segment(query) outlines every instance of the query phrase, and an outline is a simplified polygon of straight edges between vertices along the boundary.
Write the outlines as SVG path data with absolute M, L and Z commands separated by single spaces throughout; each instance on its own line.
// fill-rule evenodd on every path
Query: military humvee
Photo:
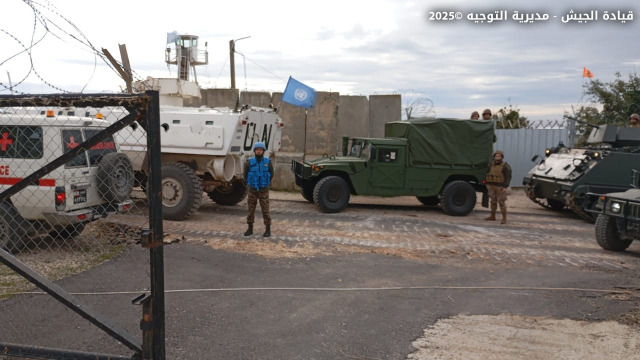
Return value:
M 633 240 L 640 240 L 640 189 L 638 189 L 638 181 L 640 173 L 634 169 L 631 183 L 635 188 L 622 192 L 603 194 L 587 193 L 586 200 L 584 206 L 584 210 L 590 213 L 597 215 L 595 230 L 597 243 L 604 249 L 614 251 L 623 251 L 629 247 Z
M 392 122 L 385 124 L 385 138 L 365 138 L 343 137 L 341 154 L 303 162 L 292 160 L 292 170 L 303 197 L 310 202 L 314 202 L 322 212 L 333 213 L 342 211 L 347 205 L 351 195 L 369 195 L 385 197 L 413 195 L 426 206 L 440 205 L 445 213 L 454 216 L 464 216 L 472 211 L 476 203 L 476 192 L 483 192 L 483 205 L 487 207 L 488 199 L 483 181 L 493 150 L 494 127 L 493 122 L 473 120 L 439 119 L 422 119 L 409 121 Z

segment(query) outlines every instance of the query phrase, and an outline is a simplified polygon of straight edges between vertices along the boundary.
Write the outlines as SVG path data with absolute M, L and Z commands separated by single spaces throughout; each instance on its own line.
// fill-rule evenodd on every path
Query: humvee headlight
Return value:
M 621 204 L 618 202 L 612 202 L 610 208 L 613 213 L 620 213 L 621 209 Z
M 551 150 L 549 149 L 545 149 L 545 155 L 548 156 L 551 154 Z
M 600 154 L 598 152 L 594 152 L 593 156 L 595 157 L 593 158 L 598 158 Z

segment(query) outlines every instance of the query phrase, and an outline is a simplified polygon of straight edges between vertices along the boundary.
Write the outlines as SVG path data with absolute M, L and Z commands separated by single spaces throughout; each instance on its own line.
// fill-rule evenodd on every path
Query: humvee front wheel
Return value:
M 238 204 L 241 201 L 247 196 L 247 186 L 244 180 L 234 180 L 229 186 L 223 187 L 216 187 L 213 191 L 208 193 L 208 194 L 212 201 L 213 201 L 220 205 L 226 206 L 230 206 Z
M 476 203 L 476 194 L 475 190 L 468 182 L 457 180 L 449 183 L 445 186 L 442 192 L 442 197 L 441 204 L 445 214 L 455 216 L 464 216 L 470 213 L 473 209 Z
M 601 214 L 597 217 L 595 229 L 597 243 L 604 249 L 612 251 L 624 251 L 630 246 L 632 239 L 625 240 L 621 238 L 618 229 L 616 222 L 616 218 L 603 214 Z
M 302 182 L 300 189 L 301 194 L 306 201 L 313 203 L 314 201 L 313 195 L 314 191 L 314 187 L 311 184 L 306 182 Z
M 326 213 L 336 213 L 342 211 L 348 204 L 350 196 L 350 191 L 349 186 L 345 180 L 338 176 L 327 176 L 319 181 L 316 185 L 313 192 L 313 200 L 320 210 Z
M 0 203 L 0 247 L 10 252 L 16 252 L 24 248 L 25 242 L 23 238 L 25 234 L 23 227 L 25 221 L 24 221 L 12 204 L 4 202 L 6 203 Z
M 167 220 L 183 220 L 189 217 L 199 209 L 202 198 L 202 185 L 200 180 L 193 169 L 187 165 L 180 163 L 170 163 L 162 166 L 162 192 L 163 218 Z

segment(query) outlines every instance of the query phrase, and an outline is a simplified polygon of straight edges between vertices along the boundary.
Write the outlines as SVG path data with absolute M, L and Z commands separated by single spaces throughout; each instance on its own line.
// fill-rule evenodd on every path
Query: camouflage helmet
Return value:
M 636 121 L 640 121 L 640 115 L 636 114 L 638 113 L 633 113 L 630 117 L 630 119 L 635 119 Z
M 473 119 L 474 115 L 479 117 L 478 118 L 481 116 L 480 115 L 478 112 L 479 111 L 473 111 L 471 114 L 470 119 Z
M 484 110 L 482 114 L 483 116 L 488 113 L 490 115 L 492 115 L 492 113 L 490 109 L 488 108 Z
M 493 155 L 494 158 L 496 154 L 500 154 L 504 160 L 504 152 L 501 150 L 496 150 Z

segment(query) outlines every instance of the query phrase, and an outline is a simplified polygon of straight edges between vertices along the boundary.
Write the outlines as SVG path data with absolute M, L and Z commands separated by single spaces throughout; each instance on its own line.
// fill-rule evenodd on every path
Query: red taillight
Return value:
M 244 125 L 248 124 L 247 123 L 247 120 L 242 120 L 241 124 Z
M 482 184 L 486 184 L 486 180 L 482 180 Z
M 131 206 L 128 202 L 126 205 L 125 203 L 122 207 L 123 211 L 128 211 L 130 208 Z
M 66 202 L 66 194 L 64 191 L 60 192 L 59 193 L 56 189 L 55 200 L 56 205 L 64 205 Z
M 77 215 L 77 220 L 82 221 L 86 220 L 87 216 L 86 214 L 79 214 L 81 215 Z

